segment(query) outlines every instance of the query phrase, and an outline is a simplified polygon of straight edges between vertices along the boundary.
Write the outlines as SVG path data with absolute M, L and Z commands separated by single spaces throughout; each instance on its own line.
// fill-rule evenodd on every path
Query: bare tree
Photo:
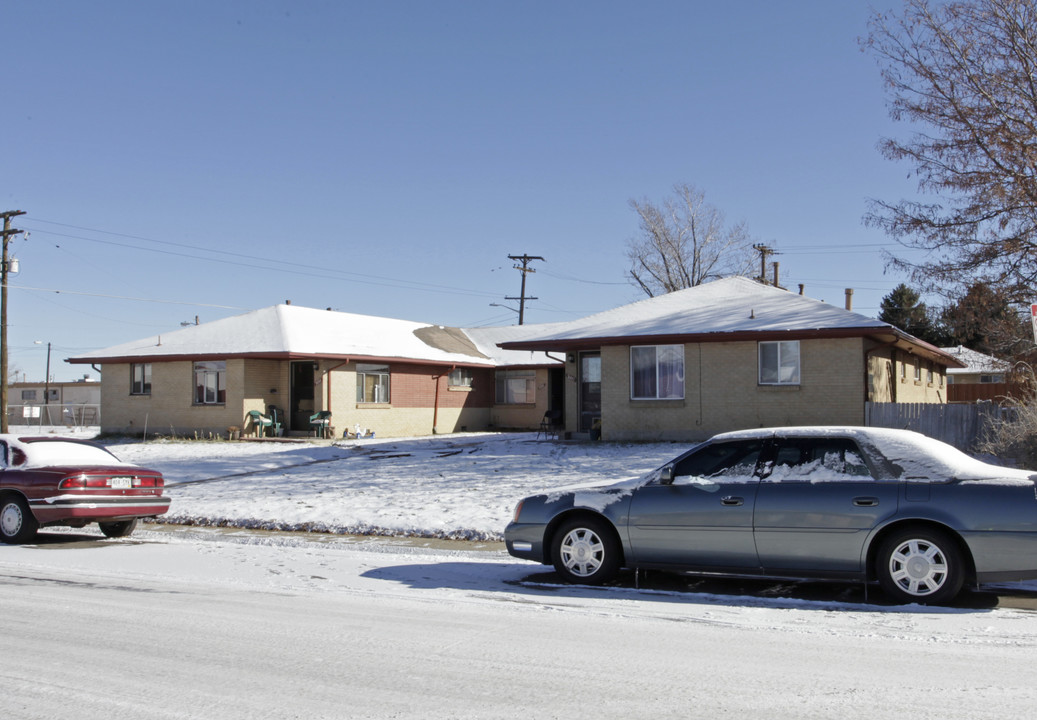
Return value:
M 722 212 L 704 200 L 704 194 L 691 185 L 679 184 L 674 187 L 674 195 L 665 199 L 660 206 L 646 200 L 630 200 L 630 206 L 639 214 L 641 237 L 629 240 L 627 254 L 631 263 L 630 278 L 650 297 L 695 286 L 720 277 L 750 273 L 753 259 L 751 238 L 743 222 L 727 228 Z
M 907 271 L 926 290 L 957 291 L 979 281 L 1005 291 L 1016 303 L 1030 296 L 1037 283 L 1037 0 L 956 0 L 931 4 L 926 0 L 906 0 L 903 14 L 874 15 L 862 47 L 876 56 L 889 93 L 891 118 L 910 123 L 915 132 L 906 140 L 884 139 L 879 147 L 887 158 L 912 164 L 921 195 L 936 195 L 932 202 L 909 201 L 874 202 L 865 222 L 884 229 L 906 247 L 929 251 L 922 262 L 892 256 L 891 265 Z

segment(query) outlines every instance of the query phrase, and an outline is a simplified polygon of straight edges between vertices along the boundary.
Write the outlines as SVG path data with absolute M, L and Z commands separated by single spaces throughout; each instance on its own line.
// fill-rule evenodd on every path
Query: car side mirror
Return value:
M 674 468 L 673 464 L 667 464 L 659 470 L 659 483 L 662 485 L 671 485 L 674 480 Z

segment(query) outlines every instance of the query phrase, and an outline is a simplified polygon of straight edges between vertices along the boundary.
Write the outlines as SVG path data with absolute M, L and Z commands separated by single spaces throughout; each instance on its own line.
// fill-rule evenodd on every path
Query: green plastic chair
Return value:
M 267 427 L 272 429 L 274 424 L 272 419 L 264 415 L 259 410 L 252 410 L 247 413 L 248 417 L 251 419 L 252 425 L 257 437 L 262 437 L 265 433 Z
M 329 436 L 330 421 L 332 414 L 330 411 L 320 411 L 310 416 L 309 422 L 310 424 L 310 429 L 314 432 L 314 436 L 320 438 L 325 438 Z

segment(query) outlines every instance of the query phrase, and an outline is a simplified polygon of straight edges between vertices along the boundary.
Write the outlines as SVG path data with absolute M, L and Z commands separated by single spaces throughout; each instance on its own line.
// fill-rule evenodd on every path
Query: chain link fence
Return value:
M 31 428 L 59 426 L 80 428 L 100 425 L 101 419 L 100 404 L 67 404 L 51 403 L 49 404 L 35 404 L 9 405 L 7 412 L 8 426 L 12 428 L 19 427 L 27 427 Z

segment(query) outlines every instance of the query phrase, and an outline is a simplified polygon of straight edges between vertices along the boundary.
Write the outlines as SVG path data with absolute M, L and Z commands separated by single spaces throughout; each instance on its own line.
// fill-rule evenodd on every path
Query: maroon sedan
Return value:
M 163 496 L 164 480 L 160 472 L 123 463 L 101 446 L 89 442 L 63 438 L 20 437 L 0 434 L 0 541 L 7 543 L 22 543 L 32 538 L 39 527 L 58 525 L 80 527 L 95 521 L 107 537 L 123 537 L 133 532 L 140 517 L 156 517 L 169 509 L 170 498 Z

